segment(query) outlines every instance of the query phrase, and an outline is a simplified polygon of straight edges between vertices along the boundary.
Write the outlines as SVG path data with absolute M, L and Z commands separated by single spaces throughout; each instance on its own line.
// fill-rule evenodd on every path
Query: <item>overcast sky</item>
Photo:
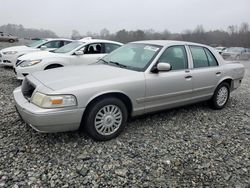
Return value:
M 39 28 L 50 29 L 62 36 L 70 36 L 73 29 L 78 30 L 82 35 L 89 31 L 94 32 L 98 32 L 105 27 L 113 33 L 121 29 L 131 30 L 142 29 L 153 29 L 157 31 L 162 31 L 166 29 L 172 32 L 182 32 L 187 29 L 194 29 L 198 24 L 202 24 L 206 30 L 215 29 L 225 29 L 230 25 L 239 25 L 243 22 L 250 23 L 250 0 L 171 0 L 173 1 L 165 0 L 0 0 L 0 25 L 11 23 L 16 24 L 21 24 L 29 28 Z

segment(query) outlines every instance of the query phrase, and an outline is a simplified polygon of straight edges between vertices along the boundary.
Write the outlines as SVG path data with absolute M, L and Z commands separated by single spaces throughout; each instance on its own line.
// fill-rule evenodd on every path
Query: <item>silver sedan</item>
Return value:
M 209 100 L 211 105 L 215 109 L 221 109 L 226 105 L 230 95 L 230 92 L 239 87 L 244 75 L 244 66 L 238 63 L 226 63 L 218 53 L 211 47 L 199 44 L 179 41 L 141 41 L 127 44 L 101 59 L 97 63 L 85 66 L 70 67 L 40 72 L 27 76 L 22 85 L 14 91 L 14 97 L 17 109 L 22 118 L 26 122 L 36 130 L 42 132 L 59 132 L 76 130 L 83 127 L 91 137 L 96 140 L 108 140 L 113 138 L 120 134 L 124 128 L 129 117 L 203 101 Z

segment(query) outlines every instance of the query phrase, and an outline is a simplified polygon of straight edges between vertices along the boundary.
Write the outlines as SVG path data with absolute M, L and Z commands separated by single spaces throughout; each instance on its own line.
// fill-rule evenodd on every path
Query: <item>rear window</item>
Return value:
M 194 68 L 197 68 L 217 66 L 218 64 L 217 60 L 216 59 L 212 53 L 206 48 L 197 46 L 189 46 L 191 51 L 193 60 L 193 64 Z

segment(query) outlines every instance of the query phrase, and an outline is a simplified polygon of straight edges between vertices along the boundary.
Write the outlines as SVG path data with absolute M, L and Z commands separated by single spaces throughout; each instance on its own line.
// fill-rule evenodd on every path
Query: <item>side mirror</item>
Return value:
M 74 54 L 78 56 L 79 55 L 83 55 L 84 54 L 83 51 L 76 51 Z
M 160 71 L 170 71 L 171 69 L 171 65 L 169 63 L 159 62 L 157 65 L 157 70 Z
M 47 48 L 47 46 L 44 46 L 44 45 L 39 48 L 42 50 L 46 50 Z

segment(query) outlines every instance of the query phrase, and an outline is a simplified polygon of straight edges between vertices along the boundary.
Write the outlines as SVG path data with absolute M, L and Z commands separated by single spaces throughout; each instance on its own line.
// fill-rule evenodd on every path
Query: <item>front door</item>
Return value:
M 176 46 L 172 46 L 166 49 L 165 51 L 159 59 L 158 62 L 164 63 L 169 63 L 172 67 L 170 71 L 165 72 L 151 73 L 145 73 L 146 83 L 146 96 L 144 100 L 145 106 L 145 111 L 148 112 L 160 110 L 177 106 L 188 103 L 192 98 L 192 75 L 189 69 L 188 64 L 188 60 L 186 51 L 185 46 L 180 45 Z
M 104 45 L 101 43 L 93 43 L 83 47 L 82 49 L 78 50 L 78 51 L 82 50 L 84 54 L 82 55 L 74 55 L 73 59 L 74 63 L 74 64 L 81 65 L 85 65 L 97 62 L 99 59 L 106 55 L 104 51 Z

